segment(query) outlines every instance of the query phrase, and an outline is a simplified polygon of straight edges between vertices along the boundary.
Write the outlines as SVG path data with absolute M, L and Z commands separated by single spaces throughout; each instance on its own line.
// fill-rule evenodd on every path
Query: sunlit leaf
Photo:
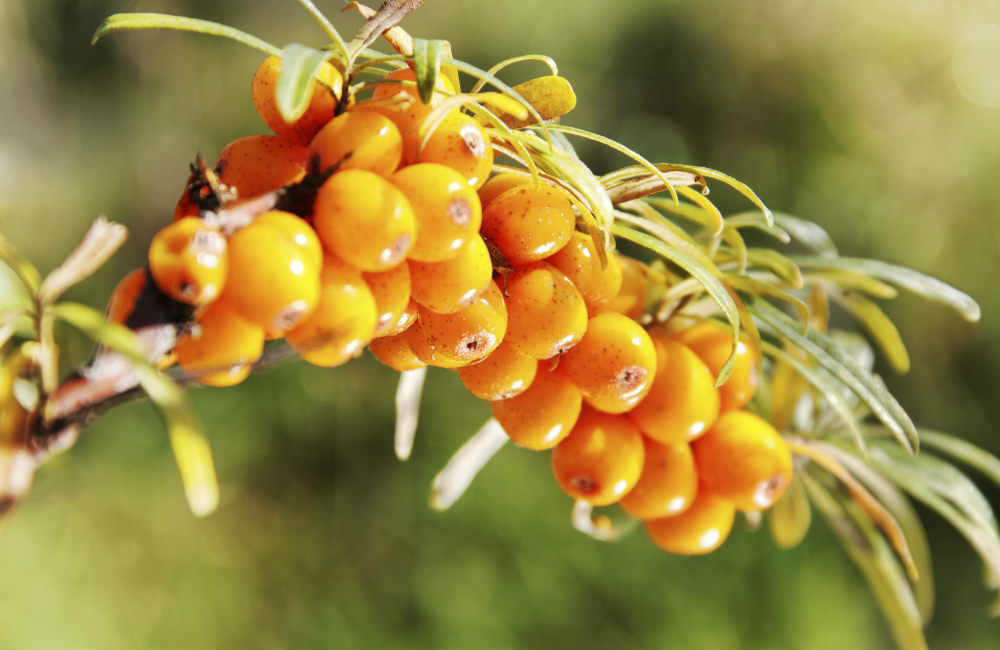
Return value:
M 802 275 L 797 265 L 788 257 L 773 249 L 757 248 L 751 248 L 748 252 L 748 260 L 753 266 L 770 271 L 791 286 L 800 289 L 804 284 Z
M 861 291 L 873 297 L 884 299 L 893 299 L 898 296 L 898 289 L 875 278 L 858 273 L 841 270 L 832 270 L 820 271 L 812 270 L 805 276 L 812 285 L 833 285 L 840 289 Z
M 283 119 L 288 123 L 296 122 L 308 108 L 315 83 L 314 79 L 323 63 L 330 57 L 329 53 L 321 51 L 296 43 L 290 43 L 281 52 L 282 62 L 275 90 L 275 103 Z
M 780 212 L 774 214 L 774 222 L 785 231 L 796 241 L 810 248 L 818 254 L 824 256 L 837 256 L 837 249 L 832 239 L 826 231 L 816 223 Z
M 710 168 L 691 165 L 667 164 L 657 164 L 656 167 L 662 171 L 687 171 L 708 178 L 718 180 L 734 189 L 749 200 L 760 209 L 768 226 L 774 223 L 772 212 L 761 200 L 751 188 L 744 183 L 726 174 Z
M 280 49 L 254 36 L 232 27 L 210 21 L 192 18 L 155 13 L 124 13 L 111 15 L 102 22 L 93 36 L 91 43 L 95 43 L 106 34 L 123 30 L 158 29 L 178 30 L 224 37 L 231 39 L 262 51 L 268 54 L 280 56 Z
M 19 281 L 26 293 L 32 295 L 36 293 L 41 283 L 41 277 L 38 271 L 27 259 L 23 257 L 9 241 L 0 234 L 0 261 Z M 0 301 L 0 305 L 6 306 L 8 300 L 13 300 L 16 304 L 19 299 L 13 293 L 9 296 L 4 296 Z
M 783 549 L 789 549 L 795 547 L 804 539 L 811 525 L 811 509 L 808 497 L 800 477 L 796 473 L 785 492 L 769 511 L 767 516 L 769 531 L 774 542 Z
M 937 450 L 978 470 L 1000 487 L 1000 459 L 975 445 L 952 435 L 924 429 L 920 429 L 921 442 L 927 447 Z
M 808 305 L 802 300 L 771 283 L 751 277 L 734 274 L 726 274 L 726 279 L 733 288 L 753 296 L 769 297 L 784 301 L 796 309 L 802 322 L 807 323 L 810 317 L 810 310 Z
M 569 112 L 576 106 L 576 97 L 571 85 L 565 78 L 555 75 L 536 78 L 516 85 L 512 88 L 521 95 L 537 112 L 545 121 L 552 120 Z M 518 129 L 538 123 L 532 118 L 520 118 L 515 115 L 501 115 L 500 117 L 512 128 Z
M 908 353 L 897 328 L 888 316 L 873 302 L 855 293 L 839 293 L 832 293 L 832 298 L 850 312 L 863 326 L 883 352 L 893 369 L 901 373 L 907 372 L 910 367 L 910 361 Z
M 346 44 L 338 31 L 325 15 L 319 10 L 311 0 L 297 0 L 315 20 L 329 37 L 336 46 L 338 54 L 346 59 L 348 54 Z
M 429 105 L 435 90 L 440 70 L 443 51 L 446 46 L 446 42 L 442 40 L 432 40 L 416 38 L 413 41 L 413 56 L 416 80 L 418 92 L 422 102 Z

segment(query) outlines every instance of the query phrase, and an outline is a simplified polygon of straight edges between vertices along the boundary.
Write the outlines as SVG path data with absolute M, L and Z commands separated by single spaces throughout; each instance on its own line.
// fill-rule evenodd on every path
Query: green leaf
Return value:
M 802 322 L 808 322 L 810 315 L 809 306 L 803 301 L 771 283 L 751 277 L 734 274 L 726 274 L 726 279 L 734 289 L 748 294 L 752 296 L 772 297 L 785 302 L 795 308 Z
M 901 373 L 907 372 L 910 367 L 910 361 L 908 353 L 897 328 L 891 320 L 876 304 L 864 297 L 855 293 L 843 292 L 834 292 L 830 296 L 855 317 L 863 326 L 883 352 L 893 369 Z
M 23 312 L 31 308 L 31 300 L 25 284 L 14 270 L 6 264 L 0 264 L 0 314 L 5 314 L 9 311 Z
M 924 446 L 937 450 L 978 470 L 1000 487 L 1000 459 L 986 451 L 966 441 L 954 436 L 939 432 L 921 429 L 920 434 Z
M 297 0 L 331 39 L 335 46 L 339 55 L 346 59 L 348 55 L 346 44 L 342 37 L 330 21 L 314 4 L 311 0 Z
M 974 299 L 955 288 L 935 278 L 905 267 L 898 266 L 875 260 L 856 258 L 795 256 L 791 258 L 803 269 L 832 269 L 852 271 L 881 279 L 907 289 L 930 300 L 943 303 L 955 309 L 968 321 L 973 322 L 980 320 L 981 309 Z
M 726 217 L 726 225 L 735 228 L 753 227 L 768 235 L 777 239 L 783 243 L 787 244 L 792 240 L 791 235 L 778 225 L 769 225 L 763 214 L 759 212 L 744 212 Z
M 774 224 L 773 214 L 749 186 L 728 175 L 710 168 L 690 165 L 670 164 L 656 164 L 657 168 L 662 171 L 684 171 L 720 181 L 734 189 L 748 199 L 761 210 L 767 225 L 770 226 Z
M 122 13 L 109 16 L 100 25 L 92 38 L 91 45 L 107 34 L 121 30 L 166 29 L 185 31 L 229 38 L 272 55 L 280 56 L 280 49 L 259 38 L 232 27 L 206 20 L 155 13 Z
M 38 271 L 27 259 L 23 257 L 9 241 L 0 234 L 0 261 L 17 279 L 26 292 L 24 298 L 30 302 L 30 296 L 35 295 L 41 284 L 41 277 Z M 4 295 L 2 306 L 7 306 L 8 299 L 13 298 L 15 303 L 20 301 L 20 297 Z M 5 276 L 0 274 L 0 280 Z
M 859 273 L 841 270 L 832 270 L 822 271 L 810 270 L 807 275 L 810 284 L 832 284 L 841 289 L 848 289 L 861 291 L 873 297 L 884 299 L 895 299 L 898 295 L 898 290 L 894 287 L 879 280 Z
M 288 123 L 294 122 L 300 118 L 309 106 L 315 77 L 330 54 L 296 43 L 290 43 L 281 52 L 282 63 L 275 89 L 275 102 L 281 116 Z
M 733 347 L 730 355 L 716 379 L 716 386 L 722 385 L 729 377 L 735 357 L 740 328 L 739 311 L 734 300 L 726 286 L 715 276 L 718 271 L 700 250 L 666 229 L 638 221 L 645 228 L 650 229 L 651 235 L 617 223 L 612 227 L 613 234 L 645 247 L 682 268 L 698 281 L 715 301 L 730 324 L 733 341 Z
M 751 248 L 748 252 L 748 260 L 752 265 L 772 272 L 779 278 L 795 288 L 800 288 L 804 285 L 802 275 L 797 265 L 786 256 L 772 249 L 758 248 Z
M 132 364 L 140 384 L 158 410 L 169 435 L 191 511 L 197 516 L 203 516 L 212 512 L 218 504 L 218 487 L 209 444 L 202 434 L 200 424 L 185 401 L 181 389 L 148 361 L 133 332 L 123 326 L 108 322 L 101 312 L 82 304 L 63 302 L 51 307 L 55 316 L 80 330 L 95 341 L 124 355 Z
M 803 540 L 811 525 L 811 511 L 809 499 L 800 477 L 797 473 L 793 478 L 788 488 L 782 496 L 771 508 L 767 518 L 769 531 L 773 540 L 780 548 L 787 549 L 795 547 Z
M 833 240 L 825 230 L 817 224 L 794 216 L 782 213 L 774 213 L 774 219 L 776 224 L 786 231 L 795 240 L 810 248 L 818 254 L 824 256 L 836 257 L 838 253 Z
M 417 87 L 422 102 L 429 105 L 433 96 L 440 70 L 442 54 L 447 46 L 446 41 L 414 38 L 413 47 L 413 57 Z
M 886 388 L 871 373 L 860 367 L 856 361 L 839 347 L 830 337 L 811 328 L 803 335 L 800 324 L 772 305 L 761 299 L 755 299 L 749 306 L 750 311 L 784 338 L 816 359 L 818 363 L 831 373 L 861 399 L 872 410 L 873 414 L 891 430 L 897 439 L 908 451 L 913 452 L 918 445 L 917 432 L 910 418 Z

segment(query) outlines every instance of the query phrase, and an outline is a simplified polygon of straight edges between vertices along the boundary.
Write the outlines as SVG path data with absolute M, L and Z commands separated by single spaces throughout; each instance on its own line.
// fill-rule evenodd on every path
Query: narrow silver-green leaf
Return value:
M 39 273 L 35 267 L 15 249 L 16 248 L 0 233 L 0 261 L 20 282 L 25 290 L 26 296 L 36 294 L 42 281 Z M 1 302 L 5 305 L 8 302 L 6 296 Z
M 842 306 L 860 322 L 885 355 L 890 364 L 896 372 L 905 373 L 910 369 L 910 359 L 904 343 L 894 323 L 889 318 L 875 303 L 856 293 L 846 292 L 836 292 L 831 295 L 832 299 Z
M 228 38 L 273 55 L 280 55 L 280 49 L 257 37 L 232 27 L 206 20 L 156 13 L 123 13 L 109 16 L 100 25 L 92 38 L 92 45 L 107 34 L 122 30 L 167 29 L 185 31 Z
M 927 447 L 937 450 L 978 470 L 1000 487 L 1000 459 L 979 447 L 957 437 L 939 432 L 920 429 L 922 443 Z
M 943 303 L 955 309 L 968 321 L 973 322 L 980 320 L 981 309 L 974 299 L 957 289 L 933 277 L 911 269 L 876 260 L 857 258 L 796 256 L 791 258 L 804 269 L 838 269 L 861 273 L 881 279 L 907 289 L 930 300 Z
M 914 452 L 919 443 L 916 429 L 909 417 L 896 400 L 880 382 L 846 353 L 828 336 L 810 328 L 806 334 L 801 333 L 801 325 L 772 305 L 761 299 L 755 299 L 749 306 L 752 313 L 791 343 L 815 358 L 818 362 L 853 392 L 872 410 L 873 414 L 891 430 L 899 442 L 910 452 Z
M 803 284 L 803 278 L 797 265 L 791 259 L 775 250 L 755 247 L 748 250 L 748 260 L 754 266 L 770 271 L 794 288 L 801 288 Z
M 810 310 L 808 305 L 803 301 L 787 292 L 781 288 L 769 282 L 752 277 L 735 274 L 726 274 L 726 279 L 735 290 L 748 293 L 753 296 L 770 297 L 783 301 L 795 308 L 802 322 L 807 323 L 810 317 Z
M 429 105 L 433 96 L 440 70 L 440 65 L 446 42 L 442 40 L 433 40 L 413 38 L 413 55 L 417 88 L 422 102 Z
M 314 78 L 324 61 L 331 55 L 327 52 L 321 51 L 296 43 L 292 43 L 285 46 L 281 53 L 282 62 L 275 90 L 275 103 L 283 119 L 288 123 L 294 122 L 302 116 L 308 107 L 315 82 Z
M 783 213 L 774 213 L 774 219 L 776 224 L 787 232 L 793 239 L 810 248 L 818 254 L 827 257 L 836 257 L 838 254 L 836 246 L 829 234 L 819 224 Z
M 773 225 L 768 224 L 763 214 L 759 212 L 743 212 L 726 217 L 726 224 L 734 228 L 752 227 L 768 235 L 777 239 L 783 243 L 789 243 L 792 239 L 791 235 L 777 224 Z
M 772 211 L 767 207 L 751 188 L 744 183 L 726 174 L 713 169 L 699 166 L 675 164 L 657 164 L 656 167 L 662 171 L 687 171 L 708 178 L 719 180 L 734 189 L 748 199 L 760 209 L 768 226 L 773 225 L 774 220 Z

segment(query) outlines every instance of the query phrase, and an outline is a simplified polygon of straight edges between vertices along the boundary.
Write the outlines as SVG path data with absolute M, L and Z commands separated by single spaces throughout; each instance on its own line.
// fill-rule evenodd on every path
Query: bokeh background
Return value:
M 658 552 L 641 533 L 607 546 L 572 531 L 569 500 L 553 482 L 546 455 L 505 448 L 452 511 L 436 514 L 425 505 L 430 480 L 456 447 L 488 417 L 488 407 L 467 395 L 450 372 L 431 373 L 413 460 L 399 464 L 392 452 L 394 373 L 366 357 L 337 370 L 322 370 L 294 361 L 230 389 L 194 389 L 189 394 L 211 437 L 222 487 L 221 509 L 203 521 L 189 515 L 162 426 L 146 402 L 120 407 L 89 428 L 75 448 L 42 468 L 29 498 L 0 528 L 0 648 L 350 647 L 887 648 L 892 644 L 865 584 L 820 520 L 794 551 L 777 550 L 766 535 L 739 528 L 721 550 L 703 559 L 677 558 Z M 747 181 L 772 208 L 816 220 L 832 233 L 844 255 L 877 257 L 937 275 L 971 293 L 983 307 L 983 322 L 972 326 L 941 307 L 905 295 L 888 306 L 910 347 L 914 370 L 885 378 L 918 424 L 963 435 L 997 454 L 1000 416 L 1000 212 L 1000 7 L 990 0 L 870 0 L 866 2 L 633 0 L 600 3 L 575 0 L 432 0 L 403 24 L 417 36 L 449 38 L 457 55 L 482 67 L 525 52 L 550 54 L 575 86 L 580 102 L 566 122 L 622 140 L 653 160 L 708 165 Z M 273 42 L 323 44 L 323 34 L 293 0 L 3 0 L 0 4 L 0 230 L 45 271 L 59 262 L 98 213 L 128 224 L 132 238 L 111 264 L 69 296 L 100 308 L 119 277 L 142 263 L 150 238 L 169 218 L 196 152 L 211 158 L 232 138 L 266 131 L 250 104 L 249 82 L 261 55 L 233 42 L 169 31 L 113 35 L 92 48 L 89 37 L 104 15 L 119 11 L 162 11 L 228 22 Z M 973 551 L 935 516 L 923 510 L 935 557 L 939 605 L 927 631 L 932 647 L 996 648 L 1000 625 L 985 616 L 989 598 Z M 337 0 L 318 1 L 347 35 L 358 23 Z M 602 172 L 624 162 L 592 147 L 580 146 L 584 158 Z M 86 342 L 66 332 L 65 360 L 69 365 L 89 354 Z M 746 203 L 718 188 L 712 197 L 725 208 L 744 209 Z M 513 81 L 542 72 L 527 64 L 510 72 Z

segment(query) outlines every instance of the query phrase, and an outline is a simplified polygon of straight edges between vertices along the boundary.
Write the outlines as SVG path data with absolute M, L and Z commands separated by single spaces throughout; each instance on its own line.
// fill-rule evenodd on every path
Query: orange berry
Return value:
M 432 111 L 432 107 L 438 104 L 441 97 L 440 91 L 454 92 L 454 87 L 443 75 L 438 77 L 435 92 L 430 105 L 422 103 L 415 82 L 415 73 L 409 68 L 393 71 L 386 75 L 385 79 L 390 80 L 414 82 L 408 85 L 400 83 L 380 83 L 375 86 L 371 100 L 364 101 L 356 105 L 355 109 L 372 110 L 383 115 L 395 123 L 404 137 L 412 131 L 416 131 L 425 119 Z
M 183 370 L 204 384 L 218 387 L 235 385 L 243 381 L 252 372 L 252 365 L 262 356 L 264 341 L 264 332 L 262 328 L 248 321 L 223 300 L 217 300 L 207 307 L 199 316 L 193 331 L 181 339 L 175 349 L 178 363 Z
M 529 185 L 517 185 L 498 196 L 483 210 L 482 223 L 482 234 L 493 242 L 504 256 L 508 264 L 517 265 L 545 258 L 560 249 L 570 240 L 575 227 L 575 218 L 571 202 L 559 191 L 548 184 L 536 189 Z
M 402 192 L 381 176 L 363 169 L 350 169 L 332 174 L 322 185 L 315 197 L 313 224 L 324 247 L 355 267 L 365 271 L 379 271 L 386 270 L 402 262 L 414 244 L 416 236 L 416 219 L 409 202 Z
M 309 161 L 316 161 L 317 170 L 323 172 L 334 167 L 338 171 L 353 169 L 363 169 L 384 176 L 392 174 L 400 164 L 402 152 L 402 141 L 400 131 L 393 122 L 379 113 L 365 110 L 350 110 L 339 115 L 328 122 L 316 135 L 309 144 Z
M 587 316 L 585 304 L 579 292 L 561 271 L 546 263 L 541 262 L 521 267 L 509 274 L 506 286 L 509 321 L 507 339 L 522 353 L 537 359 L 547 359 L 564 352 L 580 341 L 587 327 Z
M 324 258 L 320 279 L 321 287 L 318 305 L 307 319 L 285 334 L 286 341 L 303 359 L 315 365 L 326 367 L 333 367 L 341 365 L 355 356 L 370 342 L 374 334 L 376 318 L 376 304 L 371 292 L 358 270 L 343 261 L 329 255 Z
M 674 333 L 670 337 L 687 345 L 706 365 L 714 376 L 718 375 L 730 355 L 732 344 L 732 336 L 730 331 L 725 325 L 713 320 L 707 320 L 697 325 Z M 721 410 L 726 411 L 740 408 L 746 405 L 753 397 L 758 379 L 757 354 L 746 335 L 742 333 L 737 343 L 737 349 L 731 374 L 725 383 L 718 388 L 721 402 Z
M 290 213 L 279 211 L 271 211 L 262 214 L 247 226 L 234 233 L 229 239 L 230 267 L 225 296 L 230 305 L 248 320 L 276 336 L 298 323 L 314 309 L 319 299 L 322 249 L 316 234 L 304 220 Z
M 413 82 L 411 83 L 379 83 L 374 86 L 372 98 L 377 100 L 390 98 L 400 93 L 405 93 L 418 102 L 422 104 L 416 85 L 416 77 L 414 72 L 410 67 L 395 70 L 385 75 L 384 79 L 400 82 Z M 441 90 L 453 93 L 455 89 L 449 80 L 440 74 L 436 81 L 435 99 Z
M 698 478 L 690 445 L 686 443 L 663 445 L 643 435 L 645 452 L 643 468 L 639 479 L 634 488 L 619 501 L 619 505 L 630 515 L 639 519 L 652 519 L 680 514 L 690 506 L 697 492 Z
M 417 240 L 410 253 L 410 258 L 420 262 L 438 262 L 455 257 L 463 244 L 478 233 L 482 220 L 481 208 L 477 194 L 466 182 L 462 175 L 449 167 L 435 163 L 416 163 L 402 168 L 390 177 L 390 181 L 402 190 L 409 200 L 417 218 Z
M 632 422 L 623 416 L 604 413 L 585 407 L 569 435 L 553 449 L 551 463 L 558 483 L 573 499 L 580 499 L 596 506 L 609 505 L 618 501 L 632 489 L 639 479 L 643 467 L 644 451 L 641 432 Z
M 404 332 L 408 329 L 416 322 L 419 305 L 411 298 L 406 307 L 399 315 L 397 319 L 389 325 L 386 329 L 379 331 L 376 336 L 390 336 Z
M 620 290 L 622 283 L 622 269 L 617 259 L 609 250 L 606 254 L 606 266 L 602 268 L 598 250 L 593 239 L 589 234 L 574 232 L 568 244 L 545 260 L 558 268 L 571 280 L 581 293 L 587 306 L 588 313 L 592 315 L 608 306 Z
M 533 178 L 529 175 L 504 172 L 493 176 L 482 185 L 478 190 L 481 203 L 484 209 L 498 196 L 511 188 L 522 185 L 530 185 Z
M 714 387 L 714 377 L 702 361 L 688 348 L 682 344 L 668 339 L 656 339 L 654 343 L 657 351 L 657 370 L 650 392 L 628 414 L 644 432 L 656 441 L 666 444 L 687 442 L 705 433 L 719 415 L 719 393 Z
M 595 408 L 610 413 L 623 413 L 629 410 L 650 391 L 657 369 L 657 353 L 652 340 L 646 330 L 633 320 L 615 312 L 604 312 L 590 318 L 585 334 L 578 344 L 564 354 L 561 361 L 571 379 L 584 394 L 586 402 Z
M 276 136 L 255 135 L 239 138 L 226 145 L 220 154 L 216 164 L 216 172 L 222 182 L 242 197 L 254 196 L 297 182 L 305 175 L 308 152 L 306 146 L 293 144 Z
M 647 532 L 655 544 L 667 552 L 684 555 L 697 555 L 706 554 L 718 548 L 725 540 L 731 531 L 735 518 L 735 508 L 731 503 L 710 491 L 703 486 L 699 486 L 697 495 L 688 509 L 677 515 L 646 521 Z
M 531 384 L 535 376 L 538 364 L 536 360 L 520 353 L 505 340 L 488 356 L 480 362 L 460 368 L 458 374 L 465 387 L 474 395 L 482 399 L 490 401 L 511 398 L 525 391 Z
M 378 272 L 363 272 L 362 276 L 372 293 L 375 300 L 377 314 L 375 332 L 375 336 L 384 336 L 392 329 L 397 326 L 410 304 L 410 272 L 407 264 L 402 263 L 386 271 Z
M 422 362 L 429 366 L 453 369 L 468 365 L 468 361 L 452 359 L 442 354 L 442 350 L 431 342 L 424 331 L 416 321 L 402 333 L 414 355 Z M 418 314 L 420 309 L 417 305 Z
M 493 269 L 489 251 L 481 237 L 473 236 L 462 245 L 457 256 L 441 262 L 420 262 L 413 260 L 408 261 L 411 279 L 412 295 L 415 300 L 428 310 L 439 313 L 451 313 L 469 305 L 490 283 L 492 279 Z
M 116 324 L 125 325 L 134 310 L 136 301 L 145 286 L 147 278 L 145 269 L 135 269 L 126 275 L 117 285 L 112 293 L 107 306 L 106 315 L 108 321 Z
M 485 358 L 498 347 L 504 337 L 507 326 L 507 309 L 499 287 L 491 281 L 483 292 L 467 306 L 453 313 L 441 314 L 421 308 L 418 312 L 417 328 L 421 331 L 431 349 L 447 359 L 465 364 L 475 362 Z
M 257 111 L 265 122 L 277 135 L 294 144 L 304 145 L 308 143 L 321 127 L 332 119 L 342 91 L 343 78 L 339 71 L 329 63 L 325 63 L 319 68 L 318 77 L 324 84 L 316 83 L 315 79 L 311 81 L 310 99 L 307 108 L 300 118 L 290 123 L 286 122 L 278 110 L 275 98 L 275 94 L 282 61 L 279 57 L 272 55 L 265 59 L 259 66 L 253 79 L 252 88 L 252 98 Z
M 152 240 L 148 255 L 150 272 L 157 285 L 165 294 L 178 301 L 193 305 L 204 305 L 216 299 L 226 282 L 228 263 L 228 252 L 226 239 L 218 231 L 207 226 L 205 222 L 195 217 L 188 217 L 167 225 Z
M 374 339 L 369 343 L 369 348 L 377 359 L 389 367 L 401 372 L 420 368 L 426 366 L 413 351 L 409 344 L 407 334 L 404 332 L 393 336 L 385 336 Z
M 648 293 L 648 286 L 645 267 L 643 263 L 626 256 L 614 252 L 613 257 L 617 260 L 621 269 L 622 280 L 619 291 L 610 302 L 609 309 L 627 315 L 635 320 L 645 311 Z
M 700 479 L 716 493 L 733 503 L 741 511 L 768 509 L 783 493 L 792 479 L 792 458 L 787 444 L 772 425 L 753 413 L 737 410 L 723 413 L 711 429 L 691 445 Z
M 471 187 L 478 188 L 484 184 L 492 168 L 493 160 L 493 150 L 488 137 L 481 124 L 469 115 L 455 111 L 447 115 L 430 133 L 422 138 L 421 129 L 413 128 L 405 135 L 403 142 L 403 159 L 407 165 L 417 162 L 430 162 L 443 164 L 454 169 L 463 175 Z
M 527 390 L 511 398 L 491 402 L 491 411 L 509 437 L 518 445 L 533 450 L 551 449 L 568 435 L 579 417 L 582 406 L 582 395 L 565 374 L 558 369 L 550 370 L 551 362 L 539 362 L 535 378 Z

